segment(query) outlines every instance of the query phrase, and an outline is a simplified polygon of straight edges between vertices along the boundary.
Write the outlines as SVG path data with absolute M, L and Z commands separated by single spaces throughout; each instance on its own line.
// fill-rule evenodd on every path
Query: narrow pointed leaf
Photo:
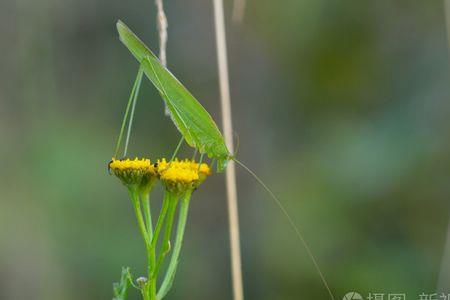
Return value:
M 172 120 L 187 142 L 192 147 L 197 148 L 200 153 L 205 153 L 211 158 L 216 158 L 218 161 L 218 170 L 222 172 L 230 158 L 230 154 L 225 144 L 223 137 L 216 124 L 208 112 L 204 108 L 170 71 L 161 64 L 159 60 L 145 44 L 122 22 L 118 20 L 117 27 L 119 33 L 120 39 L 143 67 L 145 74 L 158 90 L 165 102 L 171 114 Z
M 114 296 L 113 300 L 126 300 L 128 296 L 128 291 L 130 287 L 132 280 L 132 278 L 129 267 L 123 267 L 122 270 L 121 277 L 119 282 L 113 284 L 113 292 Z

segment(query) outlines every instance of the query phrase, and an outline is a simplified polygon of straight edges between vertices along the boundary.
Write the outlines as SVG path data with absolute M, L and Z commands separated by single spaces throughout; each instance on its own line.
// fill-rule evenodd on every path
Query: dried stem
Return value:
M 162 65 L 166 67 L 167 65 L 166 47 L 167 45 L 167 32 L 168 24 L 166 16 L 164 11 L 163 0 L 155 0 L 155 2 L 157 9 L 157 16 L 156 21 L 158 30 L 159 38 L 159 57 L 162 64 Z
M 163 66 L 167 68 L 167 56 L 166 52 L 168 35 L 167 31 L 168 23 L 166 15 L 164 11 L 163 0 L 154 0 L 157 8 L 157 15 L 156 20 L 159 37 L 159 58 Z M 165 107 L 165 115 L 168 116 L 170 115 L 170 111 L 166 105 Z
M 227 56 L 225 27 L 223 5 L 223 0 L 214 0 L 214 11 L 215 21 L 216 41 L 218 60 L 218 66 L 221 102 L 223 128 L 225 141 L 230 152 L 234 153 L 230 95 Z M 241 263 L 239 228 L 235 167 L 234 161 L 230 161 L 226 171 L 226 177 L 227 197 L 229 217 L 230 243 L 231 253 L 232 282 L 233 286 L 233 300 L 243 300 L 243 289 Z

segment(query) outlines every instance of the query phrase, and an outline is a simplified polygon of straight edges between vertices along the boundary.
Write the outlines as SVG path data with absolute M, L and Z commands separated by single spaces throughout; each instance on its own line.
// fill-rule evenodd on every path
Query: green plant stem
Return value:
M 148 290 L 149 300 L 157 300 L 156 287 L 156 277 L 155 279 L 151 279 L 151 281 L 149 283 Z
M 141 199 L 144 213 L 144 217 L 145 219 L 147 232 L 149 236 L 149 240 L 152 240 L 153 236 L 153 227 L 151 214 L 150 203 L 150 197 L 149 193 L 142 193 L 141 195 Z
M 154 265 L 155 267 L 156 259 L 155 248 L 151 245 L 151 241 L 149 247 L 153 250 L 148 254 L 148 264 L 149 264 L 147 277 L 149 281 L 145 289 L 144 290 L 147 295 L 148 299 L 153 300 L 151 299 L 156 299 L 156 279 L 153 279 L 152 276 Z M 144 214 L 145 221 L 146 223 L 146 227 L 150 242 L 153 238 L 153 227 L 151 214 L 150 203 L 150 196 L 148 192 L 141 194 L 141 198 Z M 155 282 L 155 284 L 152 283 Z
M 150 295 L 148 289 L 144 288 L 139 290 L 141 290 L 142 297 L 143 295 L 143 300 L 151 300 L 150 297 Z
M 157 261 L 155 267 L 153 271 L 153 278 L 157 278 L 160 268 L 166 256 L 170 250 L 171 246 L 170 245 L 170 240 L 173 223 L 174 218 L 178 202 L 178 196 L 172 196 L 169 203 L 169 207 L 165 224 L 165 228 L 164 235 Z
M 160 232 L 169 207 L 170 200 L 172 196 L 169 192 L 165 192 L 162 206 L 160 214 L 158 218 L 157 222 L 153 236 L 151 243 L 152 247 L 154 247 L 155 248 L 157 243 Z
M 150 245 L 150 241 L 146 227 L 142 213 L 138 193 L 135 189 L 130 189 L 129 191 L 132 202 L 135 212 L 140 230 L 145 242 L 146 246 Z
M 143 237 L 146 247 L 148 271 L 149 276 L 153 271 L 155 265 L 154 261 L 155 253 L 155 249 L 152 245 L 147 230 L 142 213 L 141 206 L 139 199 L 139 194 L 136 188 L 130 188 L 129 190 L 130 196 L 135 212 L 141 234 Z M 148 288 L 143 288 L 141 291 L 143 295 L 144 300 L 156 300 L 156 296 L 152 299 Z M 147 278 L 150 282 L 152 282 L 150 277 Z
M 154 272 L 156 264 L 156 255 L 155 251 L 160 233 L 166 216 L 168 211 L 170 202 L 171 202 L 172 194 L 166 191 L 164 197 L 162 206 L 155 228 L 151 242 L 151 248 L 154 250 L 151 257 L 150 256 L 152 268 L 149 271 L 148 277 L 149 279 L 149 287 L 148 287 L 151 300 L 156 300 L 156 285 L 157 277 Z
M 169 265 L 166 272 L 162 283 L 157 295 L 157 299 L 163 299 L 171 288 L 175 275 L 177 268 L 183 240 L 189 207 L 191 192 L 189 192 L 182 198 L 181 202 L 178 220 L 176 236 L 175 238 L 174 249 L 172 253 Z

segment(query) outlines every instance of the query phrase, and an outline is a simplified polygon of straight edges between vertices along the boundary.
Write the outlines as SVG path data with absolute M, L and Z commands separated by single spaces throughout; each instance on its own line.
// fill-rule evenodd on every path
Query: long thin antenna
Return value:
M 234 161 L 238 164 L 254 177 L 257 182 L 264 188 L 279 207 L 285 216 L 298 237 L 300 241 L 304 247 L 308 255 L 312 261 L 331 299 L 335 300 L 334 296 L 323 273 L 320 268 L 318 264 L 317 260 L 313 254 L 308 244 L 285 207 L 268 186 L 249 168 L 244 164 L 238 160 L 234 158 Z
M 220 92 L 222 116 L 223 128 L 226 145 L 231 153 L 234 153 L 230 94 L 227 55 L 223 2 L 222 0 L 214 0 L 214 14 L 218 65 Z M 236 182 L 235 165 L 234 161 L 230 161 L 226 170 L 226 182 L 229 222 L 232 278 L 233 294 L 233 300 L 244 300 L 243 289 L 241 262 L 239 224 L 237 200 L 237 193 Z

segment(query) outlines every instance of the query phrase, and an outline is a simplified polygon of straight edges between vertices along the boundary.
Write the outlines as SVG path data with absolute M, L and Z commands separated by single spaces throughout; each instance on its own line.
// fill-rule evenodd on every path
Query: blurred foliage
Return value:
M 361 1 L 289 0 L 281 2 L 249 0 L 244 25 L 228 25 L 231 84 L 235 129 L 240 142 L 238 157 L 256 170 L 283 200 L 308 241 L 339 300 L 347 291 L 372 292 L 407 292 L 412 298 L 422 292 L 431 292 L 436 288 L 447 230 L 450 193 L 450 138 L 449 68 L 443 8 L 441 1 Z M 114 25 L 119 17 L 128 23 L 146 40 L 156 45 L 154 1 L 53 1 L 7 0 L 0 2 L 1 46 L 0 67 L 0 125 L 2 165 L 0 173 L 0 299 L 112 299 L 112 282 L 117 281 L 122 265 L 129 265 L 137 276 L 143 269 L 144 249 L 124 187 L 106 172 L 125 105 L 138 66 L 118 40 Z M 327 295 L 311 263 L 278 208 L 244 171 L 238 173 L 241 216 L 244 278 L 247 299 L 326 299 Z M 194 195 L 179 270 L 170 299 L 231 299 L 226 205 L 223 175 L 216 175 Z M 169 23 L 168 66 L 219 121 L 219 109 L 212 13 L 210 1 L 166 1 Z M 157 157 L 171 153 L 180 136 L 165 115 L 158 95 L 149 83 L 145 83 L 139 101 L 131 143 L 131 154 Z M 152 197 L 157 207 L 160 190 Z

